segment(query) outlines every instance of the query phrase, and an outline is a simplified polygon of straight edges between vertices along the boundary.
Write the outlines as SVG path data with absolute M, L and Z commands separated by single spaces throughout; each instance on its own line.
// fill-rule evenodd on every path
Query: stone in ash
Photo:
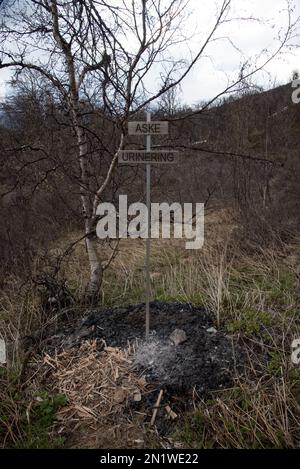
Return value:
M 174 344 L 176 346 L 186 341 L 187 340 L 187 336 L 184 330 L 180 329 L 175 329 L 169 337 L 170 339 Z

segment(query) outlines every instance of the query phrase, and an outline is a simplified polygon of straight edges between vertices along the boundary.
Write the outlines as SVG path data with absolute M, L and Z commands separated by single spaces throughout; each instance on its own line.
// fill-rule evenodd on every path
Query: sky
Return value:
M 286 0 L 232 0 L 232 7 L 229 16 L 237 19 L 222 26 L 217 35 L 220 39 L 211 44 L 207 50 L 206 54 L 195 67 L 182 84 L 181 101 L 185 104 L 196 104 L 202 101 L 208 100 L 225 88 L 229 81 L 237 77 L 240 67 L 241 61 L 247 59 L 255 60 L 262 50 L 274 51 L 278 46 L 278 31 L 282 34 L 287 25 Z M 189 42 L 189 50 L 184 46 L 177 47 L 173 54 L 186 58 L 195 52 L 209 31 L 215 18 L 216 6 L 220 4 L 222 0 L 191 0 L 188 8 L 189 18 L 186 24 L 186 34 L 193 34 L 193 38 Z M 264 88 L 268 88 L 291 81 L 291 77 L 294 70 L 300 70 L 300 28 L 299 36 L 294 38 L 293 44 L 298 46 L 276 58 L 266 68 L 265 72 L 256 75 L 255 81 Z M 9 92 L 8 82 L 11 72 L 0 70 L 0 100 Z M 298 3 L 293 17 L 300 15 L 300 0 L 293 0 Z M 156 70 L 150 79 L 154 84 L 158 74 Z M 261 21 L 241 19 L 239 18 L 249 18 L 251 16 Z M 264 55 L 257 63 L 261 62 L 267 55 Z
M 261 20 L 260 22 L 255 21 L 239 20 L 228 23 L 220 32 L 219 36 L 228 36 L 239 49 L 244 57 L 253 59 L 265 49 L 275 51 L 278 46 L 278 31 L 282 34 L 287 25 L 286 0 L 234 0 L 231 17 L 241 17 L 246 18 L 252 16 Z M 227 81 L 237 76 L 240 68 L 241 56 L 231 45 L 227 39 L 216 42 L 209 50 L 208 57 L 202 59 L 182 85 L 182 97 L 185 102 L 192 103 L 211 98 L 223 89 Z M 289 54 L 287 50 L 268 65 L 263 73 L 259 73 L 255 76 L 254 81 L 266 88 L 289 82 L 294 70 L 300 70 L 300 32 L 299 28 L 299 36 L 293 40 L 293 44 L 299 47 L 293 47 Z M 208 25 L 214 19 L 213 8 L 214 1 L 209 0 L 193 0 L 192 3 L 195 11 L 194 20 L 197 24 L 197 29 L 201 31 L 207 31 Z M 294 14 L 295 18 L 300 15 L 300 1 L 296 0 L 297 6 Z M 201 14 L 206 9 L 206 15 Z M 261 64 L 261 59 L 256 62 Z

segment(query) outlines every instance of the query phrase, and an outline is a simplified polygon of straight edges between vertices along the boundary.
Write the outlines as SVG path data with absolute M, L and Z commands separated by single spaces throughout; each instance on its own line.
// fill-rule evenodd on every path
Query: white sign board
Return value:
M 150 151 L 142 150 L 138 151 L 132 150 L 122 150 L 124 151 L 119 151 L 118 156 L 118 163 L 129 164 L 143 163 L 150 164 L 174 164 L 178 163 L 178 152 L 174 151 Z
M 6 345 L 4 340 L 0 338 L 0 365 L 6 363 Z
M 167 135 L 168 133 L 168 122 L 166 121 L 154 121 L 146 122 L 140 121 L 142 122 L 129 122 L 128 125 L 128 131 L 129 135 Z

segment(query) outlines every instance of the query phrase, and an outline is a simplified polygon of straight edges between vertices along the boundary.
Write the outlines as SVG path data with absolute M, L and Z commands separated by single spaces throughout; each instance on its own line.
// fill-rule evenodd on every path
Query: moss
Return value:
M 295 275 L 291 272 L 287 271 L 280 271 L 277 279 L 274 279 L 273 284 L 269 285 L 268 294 L 270 301 L 277 304 L 279 306 L 284 306 L 291 303 L 295 300 L 297 280 Z
M 186 417 L 184 421 L 183 427 L 177 429 L 173 436 L 175 440 L 178 440 L 183 443 L 189 447 L 201 449 L 208 449 L 213 447 L 213 441 L 208 438 L 208 435 L 206 430 L 207 426 L 207 420 L 205 416 L 199 410 L 193 414 Z
M 156 298 L 161 301 L 170 302 L 178 302 L 183 301 L 183 298 L 179 295 L 171 295 L 164 292 L 163 293 L 159 293 L 155 295 Z
M 277 377 L 281 376 L 282 372 L 282 368 L 284 360 L 284 354 L 279 350 L 275 350 L 269 353 L 268 371 L 271 373 L 270 374 Z
M 271 317 L 269 313 L 260 311 L 257 311 L 253 309 L 246 309 L 240 313 L 240 317 L 226 324 L 226 328 L 229 332 L 234 333 L 241 332 L 248 336 L 255 335 L 260 335 L 263 328 L 269 327 L 271 324 Z
M 66 395 L 61 394 L 57 394 L 51 397 L 47 392 L 43 391 L 36 394 L 35 398 L 36 400 L 31 413 L 30 417 L 25 429 L 25 433 L 26 437 L 24 442 L 19 447 L 34 449 L 49 448 L 55 448 L 63 446 L 63 438 L 51 438 L 50 433 L 51 428 L 55 421 L 57 411 L 67 403 Z
M 6 399 L 0 403 L 0 440 L 5 438 L 7 431 L 7 425 L 14 434 L 13 440 L 6 439 L 6 446 L 9 447 L 25 449 L 59 448 L 63 446 L 64 442 L 63 438 L 52 436 L 51 430 L 56 418 L 56 413 L 62 406 L 66 405 L 67 399 L 63 394 L 50 395 L 44 391 L 37 393 L 28 406 L 28 395 L 24 393 L 20 393 L 10 382 L 6 390 Z M 11 405 L 14 401 L 14 418 L 12 424 Z

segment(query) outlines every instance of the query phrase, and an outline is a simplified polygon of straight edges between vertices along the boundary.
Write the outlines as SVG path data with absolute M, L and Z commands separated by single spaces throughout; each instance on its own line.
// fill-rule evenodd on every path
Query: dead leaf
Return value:
M 118 403 L 122 403 L 127 397 L 127 391 L 121 388 L 119 389 L 117 389 L 114 394 L 114 402 Z
M 142 398 L 141 394 L 139 390 L 135 390 L 133 394 L 134 401 L 136 402 L 140 402 Z
M 165 408 L 167 414 L 169 418 L 171 418 L 173 420 L 177 418 L 178 416 L 170 407 L 168 404 Z

